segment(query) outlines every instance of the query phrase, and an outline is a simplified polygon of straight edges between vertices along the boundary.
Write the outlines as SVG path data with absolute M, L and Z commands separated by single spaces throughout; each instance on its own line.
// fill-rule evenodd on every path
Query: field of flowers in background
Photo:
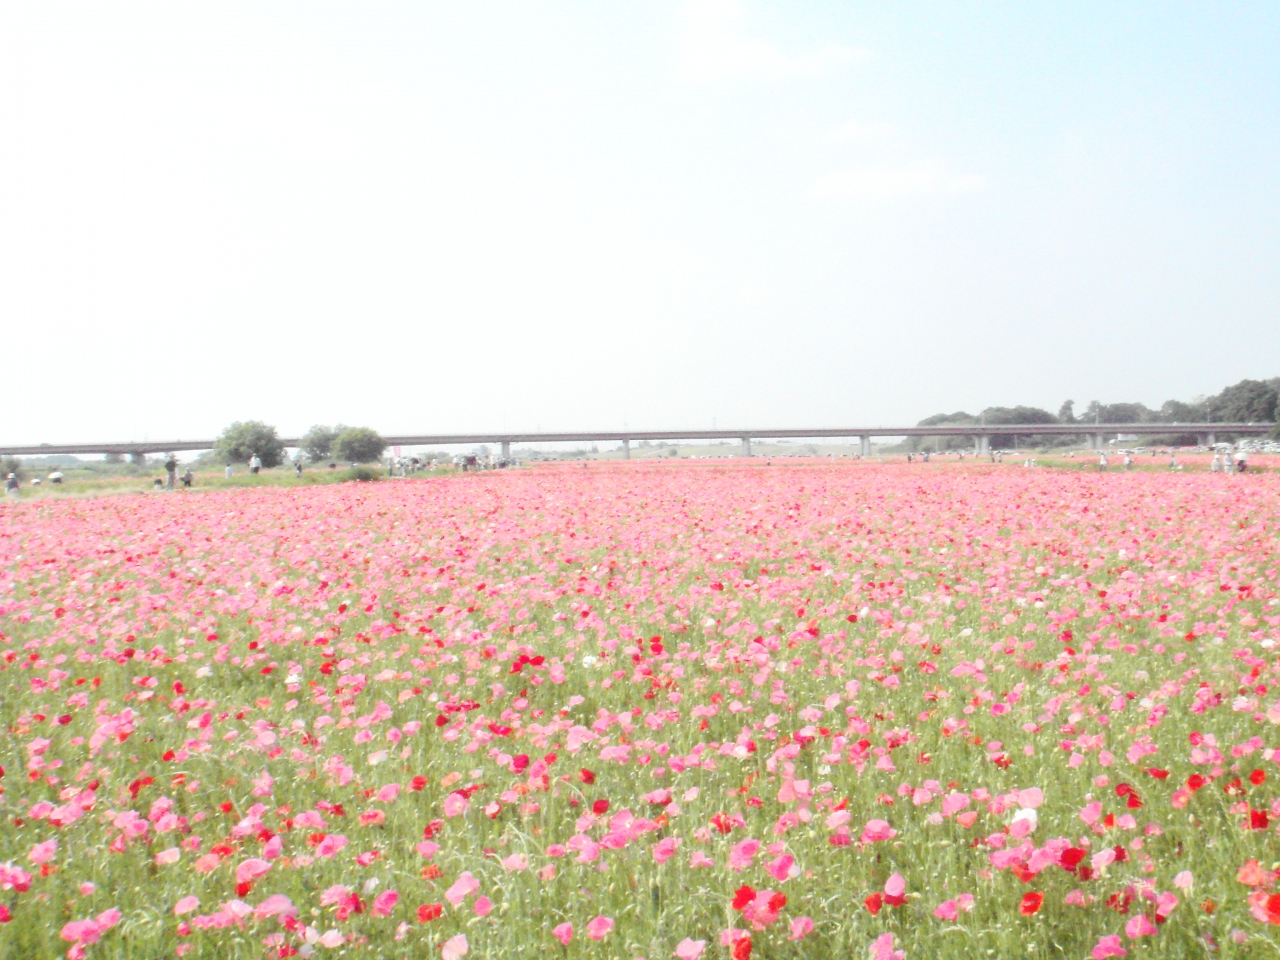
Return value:
M 1280 692 L 1278 688 L 1280 475 L 1093 474 L 972 464 L 578 464 L 429 480 L 20 503 L 0 513 L 0 957 L 669 957 L 1273 957 L 1280 949 Z

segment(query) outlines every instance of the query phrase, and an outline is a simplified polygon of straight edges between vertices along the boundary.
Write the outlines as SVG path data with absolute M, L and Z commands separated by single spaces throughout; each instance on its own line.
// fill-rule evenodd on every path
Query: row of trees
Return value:
M 311 462 L 337 461 L 355 463 L 365 463 L 379 460 L 386 447 L 385 440 L 375 431 L 367 427 L 325 426 L 312 426 L 300 441 L 299 455 Z M 214 451 L 216 457 L 226 464 L 247 463 L 255 454 L 267 469 L 284 463 L 287 448 L 274 427 L 258 421 L 238 422 L 227 427 L 215 442 Z
M 1166 423 L 1171 425 L 1169 436 L 1152 438 L 1156 442 L 1179 444 L 1196 443 L 1196 433 L 1179 431 L 1176 425 L 1229 422 L 1254 423 L 1275 422 L 1280 411 L 1280 381 L 1279 377 L 1266 380 L 1243 380 L 1210 397 L 1199 397 L 1188 402 L 1169 400 L 1156 410 L 1139 403 L 1102 404 L 1095 400 L 1077 415 L 1073 399 L 1065 401 L 1056 415 L 1044 409 L 1025 406 L 985 408 L 978 416 L 962 411 L 949 414 L 936 414 L 919 422 L 918 426 L 996 424 L 1026 424 L 1029 428 L 1024 438 L 992 437 L 992 447 L 1013 447 L 1017 438 L 1037 446 L 1070 445 L 1078 441 L 1070 436 L 1036 435 L 1033 428 L 1040 424 L 1093 424 Z M 908 445 L 913 449 L 929 448 L 956 449 L 972 446 L 967 437 L 934 438 L 912 438 Z

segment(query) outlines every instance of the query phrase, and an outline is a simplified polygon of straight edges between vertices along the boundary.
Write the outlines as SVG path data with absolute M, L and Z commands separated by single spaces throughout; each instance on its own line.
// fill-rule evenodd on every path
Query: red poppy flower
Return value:
M 1276 924 L 1280 924 L 1280 894 L 1275 894 L 1268 897 L 1263 904 L 1263 908 L 1269 923 Z
M 1059 862 L 1062 868 L 1073 873 L 1080 863 L 1087 855 L 1085 850 L 1080 848 L 1069 848 L 1060 855 Z
M 744 936 L 735 941 L 732 948 L 732 960 L 749 960 L 752 950 L 752 941 L 750 936 Z
M 865 898 L 864 903 L 865 907 L 873 916 L 878 914 L 883 906 L 883 896 L 879 891 Z
M 1043 893 L 1038 892 L 1028 892 L 1023 897 L 1019 906 L 1019 912 L 1025 916 L 1031 916 L 1037 913 L 1041 907 L 1044 899 Z
M 417 911 L 417 918 L 420 923 L 427 923 L 440 917 L 443 913 L 443 905 L 439 903 L 421 905 Z
M 735 892 L 731 905 L 734 910 L 742 911 L 756 897 L 756 891 L 748 885 L 744 885 Z

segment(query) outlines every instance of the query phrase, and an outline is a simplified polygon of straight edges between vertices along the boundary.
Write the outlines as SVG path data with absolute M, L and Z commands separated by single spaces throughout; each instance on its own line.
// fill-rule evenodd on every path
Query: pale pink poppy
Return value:
M 891 839 L 897 835 L 897 831 L 892 829 L 888 822 L 880 819 L 871 819 L 865 826 L 861 838 L 862 843 L 878 842 Z
M 814 930 L 815 926 L 811 918 L 807 916 L 800 916 L 793 919 L 790 924 L 789 940 L 799 940 L 806 936 Z
M 453 906 L 458 906 L 468 897 L 480 889 L 480 884 L 469 871 L 464 871 L 452 885 L 445 891 L 445 897 Z
M 382 917 L 389 916 L 393 911 L 399 899 L 399 893 L 393 890 L 386 890 L 376 896 L 371 906 L 371 914 L 376 917 Z
M 610 918 L 602 916 L 597 916 L 587 923 L 586 933 L 589 938 L 599 940 L 607 936 L 614 926 L 614 921 Z
M 243 883 L 256 881 L 266 874 L 271 868 L 271 864 L 265 860 L 258 858 L 250 858 L 240 863 L 236 869 L 236 879 L 238 883 Z

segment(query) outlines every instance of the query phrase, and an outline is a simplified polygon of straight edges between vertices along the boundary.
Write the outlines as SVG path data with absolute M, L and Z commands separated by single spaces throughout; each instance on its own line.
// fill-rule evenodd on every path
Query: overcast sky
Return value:
M 762 3 L 755 0 L 385 3 L 9 3 L 0 8 L 0 310 L 5 391 L 0 442 L 210 437 L 234 419 L 264 419 L 286 434 L 337 421 L 395 431 L 898 424 L 943 411 L 1025 403 L 1056 410 L 1063 399 L 1161 403 L 1280 373 L 1280 11 L 1274 3 Z

